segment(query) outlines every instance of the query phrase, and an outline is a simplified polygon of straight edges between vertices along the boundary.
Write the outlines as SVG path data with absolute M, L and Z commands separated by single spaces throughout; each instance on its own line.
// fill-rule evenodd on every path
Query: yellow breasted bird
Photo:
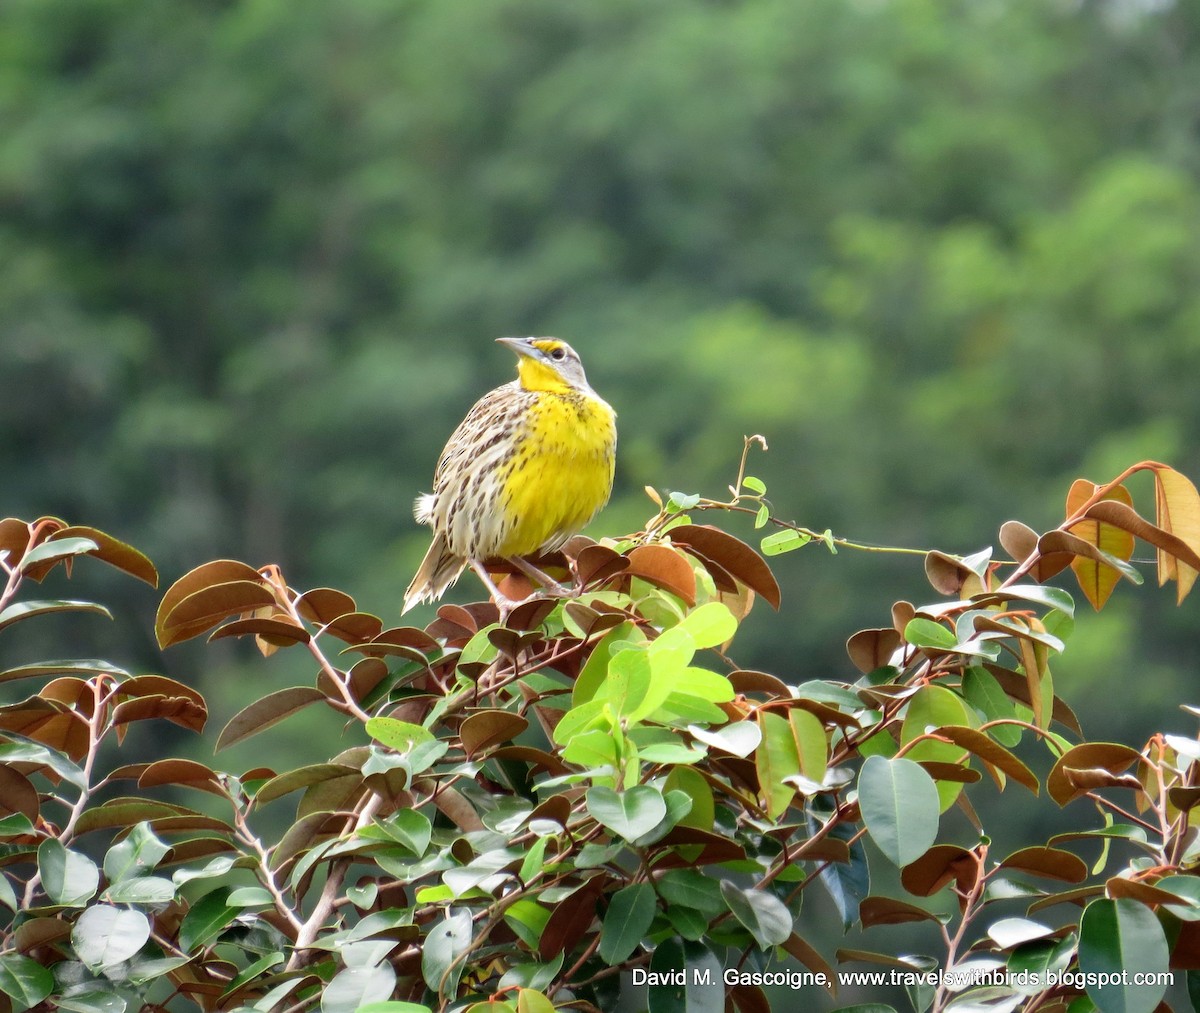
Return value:
M 518 379 L 490 391 L 475 404 L 451 436 L 436 465 L 433 491 L 416 499 L 415 519 L 433 529 L 433 541 L 404 597 L 404 612 L 420 603 L 439 599 L 469 564 L 502 607 L 509 605 L 482 564 L 489 558 L 507 559 L 552 594 L 566 590 L 523 557 L 556 549 L 586 525 L 608 501 L 614 473 L 616 434 L 614 410 L 589 386 L 579 356 L 566 342 L 553 338 L 498 338 L 518 356 Z

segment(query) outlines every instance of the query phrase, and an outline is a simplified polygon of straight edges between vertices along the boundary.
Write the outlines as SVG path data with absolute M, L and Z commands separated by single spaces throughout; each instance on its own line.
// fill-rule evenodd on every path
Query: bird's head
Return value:
M 573 390 L 590 391 L 580 358 L 570 345 L 560 339 L 545 337 L 504 337 L 496 340 L 518 354 L 518 374 L 521 385 L 528 390 L 564 392 Z

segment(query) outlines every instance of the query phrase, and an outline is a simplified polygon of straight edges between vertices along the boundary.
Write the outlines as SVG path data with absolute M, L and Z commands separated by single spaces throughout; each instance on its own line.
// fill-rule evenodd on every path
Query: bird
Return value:
M 543 594 L 562 596 L 571 593 L 524 557 L 557 549 L 589 523 L 609 500 L 615 468 L 616 413 L 589 385 L 579 355 L 567 342 L 551 337 L 504 337 L 496 340 L 517 354 L 517 379 L 493 389 L 476 402 L 447 441 L 436 466 L 432 492 L 418 496 L 414 509 L 415 520 L 433 529 L 432 542 L 404 596 L 402 612 L 441 598 L 468 565 L 478 575 L 503 613 L 516 604 L 501 593 L 483 564 L 486 559 L 506 559 L 541 586 Z

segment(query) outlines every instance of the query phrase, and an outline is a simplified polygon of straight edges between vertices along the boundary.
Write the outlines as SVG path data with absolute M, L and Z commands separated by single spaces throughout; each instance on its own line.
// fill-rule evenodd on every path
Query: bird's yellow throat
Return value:
M 576 390 L 558 372 L 536 359 L 522 356 L 518 363 L 518 374 L 521 385 L 528 391 L 544 391 L 565 394 Z

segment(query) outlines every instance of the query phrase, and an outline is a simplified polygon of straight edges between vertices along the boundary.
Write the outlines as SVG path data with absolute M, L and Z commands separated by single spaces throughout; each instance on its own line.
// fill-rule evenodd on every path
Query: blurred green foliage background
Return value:
M 409 513 L 447 435 L 478 395 L 512 376 L 513 362 L 491 339 L 504 334 L 559 334 L 580 349 L 593 384 L 619 411 L 618 489 L 593 533 L 634 531 L 652 510 L 642 486 L 719 495 L 733 477 L 744 433 L 764 433 L 772 449 L 751 462 L 782 516 L 857 539 L 967 553 L 994 542 L 999 523 L 1015 516 L 1040 529 L 1056 523 L 1071 478 L 1107 479 L 1140 457 L 1160 458 L 1200 478 L 1200 6 L 1163 0 L 707 0 L 456 0 L 236 0 L 4 0 L 0 50 L 0 457 L 4 513 L 28 518 L 49 512 L 109 530 L 151 554 L 167 582 L 215 556 L 281 564 L 295 586 L 341 586 L 390 625 L 427 539 Z M 1067 654 L 1055 677 L 1092 736 L 1140 741 L 1152 729 L 1192 730 L 1177 704 L 1195 697 L 1197 602 L 1172 609 L 1172 591 L 1124 589 Z M 841 644 L 859 626 L 885 624 L 892 599 L 932 600 L 917 559 L 809 549 L 781 559 L 786 615 L 755 612 L 734 656 L 794 681 L 853 675 Z M 226 645 L 156 654 L 149 632 L 156 595 L 118 580 L 117 661 L 199 684 L 220 721 L 257 693 L 289 683 L 288 662 Z M 80 654 L 109 634 L 74 623 L 68 644 L 21 644 L 26 653 Z

